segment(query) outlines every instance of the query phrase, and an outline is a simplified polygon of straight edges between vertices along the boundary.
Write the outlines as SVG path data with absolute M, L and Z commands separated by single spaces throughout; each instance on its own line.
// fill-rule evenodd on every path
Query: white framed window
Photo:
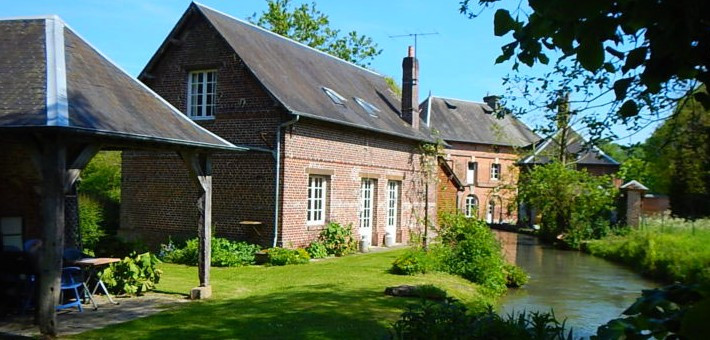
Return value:
M 468 162 L 467 168 L 466 181 L 467 184 L 475 184 L 476 174 L 477 163 L 475 162 Z
M 307 213 L 307 224 L 325 224 L 327 188 L 327 176 L 310 175 L 308 184 Z
M 361 202 L 360 207 L 360 227 L 361 235 L 367 235 L 371 233 L 371 229 L 373 220 L 373 212 L 374 194 L 375 180 L 368 178 L 363 178 L 361 182 L 360 197 Z
M 8 250 L 10 249 L 18 251 L 23 251 L 23 238 L 22 217 L 2 217 L 0 220 L 0 236 L 2 241 L 3 249 Z
M 465 206 L 465 216 L 468 217 L 475 217 L 477 216 L 478 204 L 478 199 L 473 195 L 469 195 L 466 197 Z
M 498 180 L 500 179 L 501 171 L 501 166 L 499 163 L 495 163 L 491 165 L 491 180 Z
M 398 222 L 399 210 L 400 181 L 388 181 L 387 194 L 387 217 L 386 226 L 390 229 L 396 228 Z
M 489 223 L 494 223 L 494 219 L 496 208 L 496 204 L 493 198 L 490 198 L 488 204 L 486 218 L 486 222 Z
M 213 119 L 216 107 L 216 98 L 217 74 L 216 70 L 201 70 L 189 72 L 188 77 L 187 113 L 188 116 L 194 119 Z

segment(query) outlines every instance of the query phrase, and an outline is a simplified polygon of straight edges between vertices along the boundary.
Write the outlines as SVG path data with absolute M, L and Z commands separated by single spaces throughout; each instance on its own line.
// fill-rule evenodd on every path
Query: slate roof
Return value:
M 417 140 L 431 141 L 433 137 L 426 131 L 417 131 L 399 117 L 401 104 L 397 95 L 391 91 L 383 76 L 252 24 L 194 2 L 188 8 L 173 30 L 142 72 L 140 78 L 145 77 L 150 71 L 168 45 L 171 38 L 178 34 L 188 18 L 196 14 L 202 15 L 224 39 L 271 95 L 291 113 L 311 118 Z M 332 89 L 345 99 L 344 105 L 335 104 L 325 93 L 324 88 Z M 356 97 L 373 105 L 379 110 L 374 118 L 358 103 Z
M 596 165 L 619 166 L 619 163 L 611 157 L 607 155 L 600 149 L 593 145 L 589 146 L 587 140 L 574 130 L 570 128 L 568 131 L 569 136 L 566 149 L 568 153 L 576 157 L 576 163 L 582 165 Z M 535 150 L 533 154 L 524 158 L 518 163 L 523 164 L 544 164 L 550 161 L 549 155 L 556 152 L 555 150 L 559 150 L 559 143 L 553 137 L 559 133 L 559 131 L 552 136 L 541 141 L 535 146 Z
M 442 139 L 446 141 L 451 141 L 521 147 L 529 146 L 541 139 L 522 122 L 508 113 L 502 118 L 497 118 L 492 109 L 487 104 L 464 100 L 430 96 L 420 105 L 422 125 L 431 127 L 439 131 Z
M 200 127 L 148 88 L 124 72 L 79 36 L 57 16 L 32 18 L 0 20 L 0 79 L 0 129 L 56 129 L 69 133 L 84 133 L 134 141 L 213 149 L 247 150 L 236 146 Z

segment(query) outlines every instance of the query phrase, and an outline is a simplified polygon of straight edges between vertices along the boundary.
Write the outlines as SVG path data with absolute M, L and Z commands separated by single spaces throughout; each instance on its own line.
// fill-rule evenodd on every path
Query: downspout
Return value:
M 275 187 L 274 200 L 275 204 L 274 209 L 274 237 L 272 247 L 277 247 L 278 233 L 279 211 L 280 189 L 280 175 L 281 167 L 280 163 L 281 149 L 281 130 L 284 128 L 294 124 L 299 121 L 301 115 L 296 115 L 295 118 L 279 125 L 276 130 L 276 137 L 275 150 L 271 152 L 275 160 Z

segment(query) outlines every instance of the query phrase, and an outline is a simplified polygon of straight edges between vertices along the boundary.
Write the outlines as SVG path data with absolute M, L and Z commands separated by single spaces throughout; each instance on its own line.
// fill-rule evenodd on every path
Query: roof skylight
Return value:
M 381 111 L 377 108 L 377 107 L 370 103 L 360 98 L 356 97 L 355 96 L 355 100 L 370 116 L 374 117 L 378 117 L 377 113 Z
M 347 99 L 346 99 L 335 91 L 331 89 L 326 87 L 322 87 L 322 89 L 329 98 L 337 105 L 339 105 L 344 106 L 347 101 Z

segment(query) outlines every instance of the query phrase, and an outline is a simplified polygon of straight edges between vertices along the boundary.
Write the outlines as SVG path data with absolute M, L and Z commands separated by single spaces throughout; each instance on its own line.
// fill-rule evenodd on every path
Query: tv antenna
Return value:
M 392 35 L 388 37 L 391 38 L 395 38 L 410 37 L 414 37 L 414 57 L 416 57 L 417 51 L 417 40 L 418 36 L 438 35 L 440 33 L 436 32 L 427 32 L 425 33 L 416 33 L 397 35 Z

